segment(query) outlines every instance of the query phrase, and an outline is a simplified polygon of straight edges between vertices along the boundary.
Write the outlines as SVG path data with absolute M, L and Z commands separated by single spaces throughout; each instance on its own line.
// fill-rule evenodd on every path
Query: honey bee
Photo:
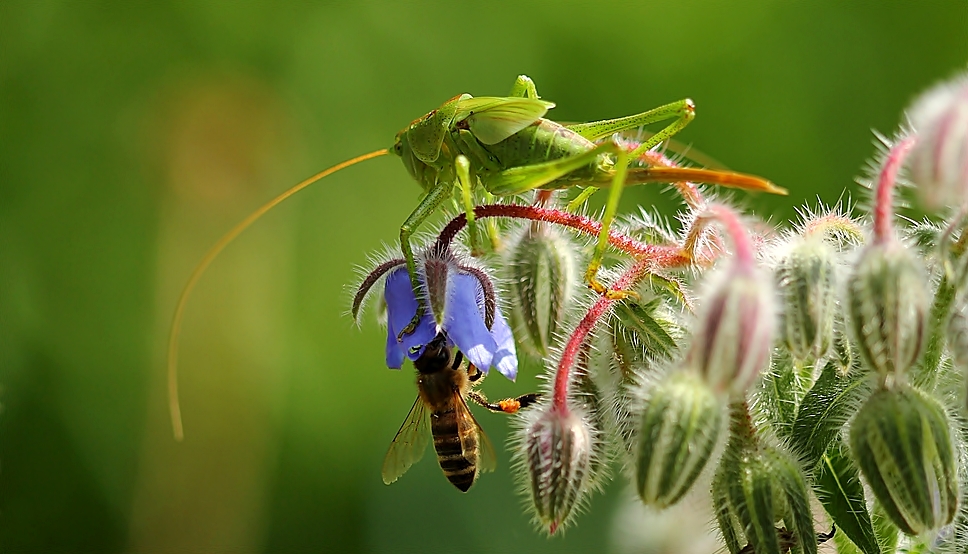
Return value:
M 427 345 L 422 355 L 416 361 L 418 395 L 408 415 L 392 441 L 383 463 L 382 476 L 384 483 L 392 484 L 422 457 L 430 437 L 432 437 L 439 464 L 446 478 L 463 493 L 473 485 L 480 472 L 492 471 L 497 465 L 493 445 L 468 408 L 465 399 L 469 398 L 491 411 L 512 413 L 535 402 L 538 398 L 538 394 L 530 394 L 490 404 L 483 395 L 472 389 L 484 375 L 471 363 L 464 364 L 463 353 L 447 347 L 445 335 L 441 333 Z

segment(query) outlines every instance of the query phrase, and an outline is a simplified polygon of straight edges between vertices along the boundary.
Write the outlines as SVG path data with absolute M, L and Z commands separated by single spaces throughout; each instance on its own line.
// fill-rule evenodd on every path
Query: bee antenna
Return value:
M 178 356 L 178 342 L 184 310 L 189 296 L 202 274 L 223 249 L 260 217 L 285 200 L 314 183 L 330 175 L 360 162 L 388 154 L 388 149 L 381 149 L 342 162 L 324 170 L 295 185 L 256 210 L 219 239 L 209 250 L 193 270 L 179 297 L 170 329 L 167 356 L 169 408 L 175 441 L 181 442 L 184 436 L 178 393 L 177 366 Z

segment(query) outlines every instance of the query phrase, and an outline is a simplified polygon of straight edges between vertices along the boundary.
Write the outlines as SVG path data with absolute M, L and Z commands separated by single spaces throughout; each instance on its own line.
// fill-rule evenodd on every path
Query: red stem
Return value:
M 735 250 L 736 262 L 743 265 L 750 266 L 756 263 L 756 257 L 754 253 L 753 242 L 750 238 L 750 236 L 739 217 L 734 211 L 721 204 L 717 204 L 709 207 L 709 211 L 719 222 L 726 229 L 726 233 L 733 242 L 733 250 Z
M 479 219 L 491 217 L 504 217 L 547 222 L 572 228 L 591 236 L 597 236 L 601 230 L 601 223 L 591 218 L 554 209 L 525 205 L 490 204 L 475 207 L 475 216 Z M 683 254 L 682 248 L 675 246 L 650 245 L 633 239 L 614 230 L 609 231 L 609 243 L 614 247 L 638 258 L 647 258 L 656 267 L 673 267 L 687 265 L 692 262 L 692 257 Z M 439 251 L 447 249 L 457 233 L 466 226 L 466 214 L 460 214 L 450 221 L 441 232 L 433 248 Z
M 570 377 L 570 371 L 580 353 L 582 345 L 598 321 L 615 299 L 603 296 L 596 301 L 576 327 L 562 353 L 555 375 L 553 398 L 553 408 L 563 414 L 568 412 L 567 400 Z M 653 267 L 653 260 L 644 259 L 639 261 L 626 271 L 613 285 L 613 290 L 623 290 L 635 283 L 646 271 Z
M 874 215 L 874 239 L 876 243 L 883 243 L 893 239 L 892 227 L 893 209 L 892 196 L 897 174 L 901 167 L 907 155 L 915 143 L 915 136 L 911 135 L 901 140 L 889 150 L 876 184 Z

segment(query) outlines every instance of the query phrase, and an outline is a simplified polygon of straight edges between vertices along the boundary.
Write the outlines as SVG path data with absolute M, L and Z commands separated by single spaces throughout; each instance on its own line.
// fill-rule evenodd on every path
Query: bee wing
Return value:
M 463 412 L 462 417 L 458 417 L 458 422 L 464 422 L 474 426 L 478 440 L 478 468 L 480 472 L 487 472 L 494 471 L 497 466 L 497 462 L 495 453 L 495 449 L 489 438 L 483 429 L 479 424 L 468 407 L 463 397 L 459 397 L 459 401 L 457 404 L 457 409 Z
M 425 404 L 418 395 L 407 417 L 393 439 L 385 457 L 382 469 L 382 478 L 385 484 L 390 484 L 394 482 L 401 476 L 416 462 L 424 455 L 431 434 L 430 430 L 428 413 Z
M 554 103 L 531 98 L 505 97 L 476 97 L 462 100 L 455 120 L 459 121 L 466 118 L 469 128 L 476 138 L 486 145 L 495 144 L 522 130 L 544 116 L 548 109 L 554 107 Z

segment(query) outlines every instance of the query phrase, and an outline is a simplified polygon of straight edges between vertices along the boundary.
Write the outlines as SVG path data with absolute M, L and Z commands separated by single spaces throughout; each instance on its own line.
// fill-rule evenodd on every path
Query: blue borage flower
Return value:
M 400 369 L 405 359 L 417 360 L 428 344 L 440 333 L 446 335 L 448 347 L 457 347 L 471 363 L 484 372 L 493 367 L 510 379 L 515 379 L 517 371 L 517 354 L 512 332 L 497 304 L 493 286 L 487 274 L 480 269 L 462 264 L 451 252 L 438 253 L 432 249 L 419 256 L 418 273 L 427 309 L 413 333 L 400 336 L 401 331 L 409 324 L 418 307 L 403 260 L 395 259 L 381 264 L 366 276 L 357 293 L 353 310 L 355 315 L 363 298 L 375 282 L 385 273 L 384 299 L 387 307 L 387 328 L 386 363 L 389 368 Z

